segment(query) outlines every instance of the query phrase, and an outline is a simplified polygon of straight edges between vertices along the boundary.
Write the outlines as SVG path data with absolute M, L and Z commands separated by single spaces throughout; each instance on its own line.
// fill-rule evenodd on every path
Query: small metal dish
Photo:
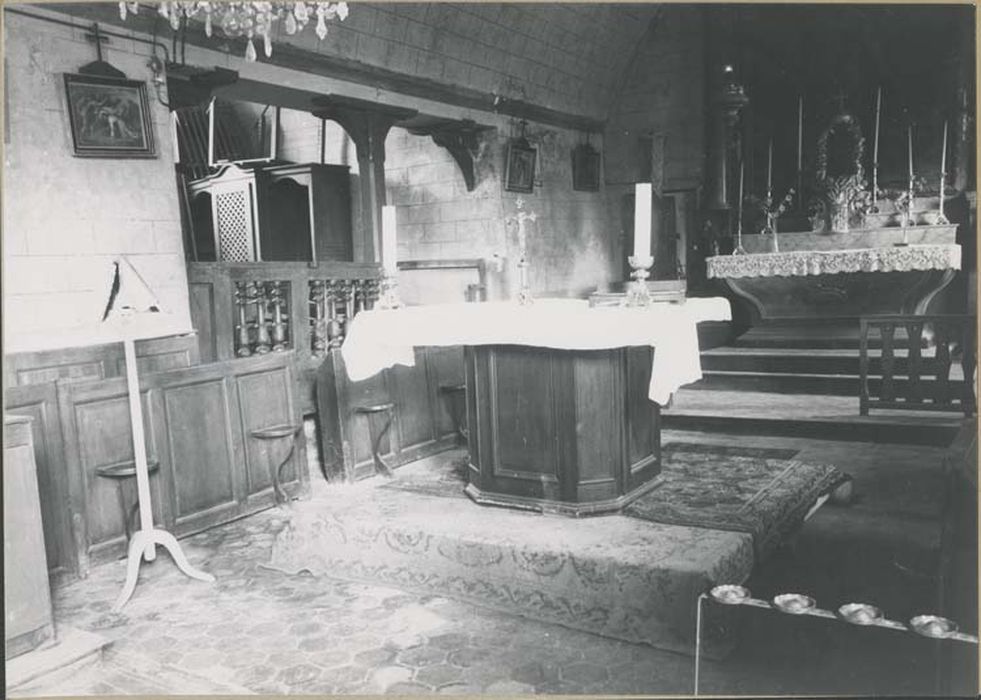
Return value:
M 805 595 L 793 593 L 777 595 L 772 601 L 774 606 L 782 612 L 792 614 L 804 614 L 815 608 L 816 604 L 814 599 Z
M 883 618 L 882 611 L 878 608 L 869 604 L 857 603 L 850 603 L 841 606 L 838 610 L 839 617 L 844 620 L 852 624 L 861 625 L 871 625 L 876 623 Z
M 750 598 L 750 592 L 747 588 L 736 585 L 720 585 L 711 589 L 710 595 L 715 601 L 723 604 L 732 605 L 740 604 Z
M 909 625 L 912 630 L 923 636 L 940 639 L 948 637 L 958 631 L 958 627 L 956 623 L 946 618 L 932 615 L 920 615 L 911 619 Z

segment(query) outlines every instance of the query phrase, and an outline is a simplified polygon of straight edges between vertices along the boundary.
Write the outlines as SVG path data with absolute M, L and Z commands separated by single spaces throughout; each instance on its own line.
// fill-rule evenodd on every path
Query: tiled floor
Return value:
M 101 664 L 54 683 L 23 689 L 19 695 L 145 694 L 409 694 L 548 693 L 691 694 L 693 667 L 691 658 L 498 613 L 435 595 L 408 594 L 389 587 L 307 575 L 289 576 L 263 567 L 283 516 L 275 509 L 181 541 L 190 560 L 218 577 L 213 585 L 184 578 L 165 554 L 143 568 L 135 596 L 119 615 L 109 611 L 125 575 L 122 561 L 96 568 L 89 577 L 56 590 L 55 601 L 57 623 L 99 632 L 115 641 Z M 730 437 L 666 431 L 663 439 L 801 448 L 799 459 L 834 463 L 855 476 L 858 498 L 851 508 L 824 507 L 809 521 L 793 546 L 759 567 L 749 584 L 759 598 L 790 590 L 809 593 L 827 607 L 854 600 L 876 603 L 897 620 L 930 610 L 939 524 L 937 520 L 942 450 L 931 448 L 755 437 Z M 741 647 L 725 661 L 702 664 L 702 692 L 752 695 L 838 693 L 923 695 L 932 692 L 933 643 L 907 634 L 850 627 L 840 623 L 745 610 L 746 629 Z

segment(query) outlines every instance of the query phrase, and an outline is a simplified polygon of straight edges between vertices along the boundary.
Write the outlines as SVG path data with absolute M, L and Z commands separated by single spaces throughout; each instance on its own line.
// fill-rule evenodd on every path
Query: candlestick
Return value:
M 942 149 L 941 158 L 940 175 L 939 198 L 939 210 L 937 224 L 946 224 L 948 222 L 944 214 L 944 203 L 946 167 L 947 133 L 947 123 L 945 120 L 943 130 Z
M 733 255 L 742 254 L 746 252 L 742 245 L 741 234 L 742 236 L 742 218 L 743 198 L 744 176 L 744 163 L 741 159 L 740 164 L 740 170 L 738 196 L 737 219 L 737 244 L 733 251 Z
M 798 194 L 798 209 L 803 210 L 804 205 L 802 184 L 803 180 L 802 173 L 803 168 L 802 157 L 803 129 L 803 96 L 799 94 L 798 115 L 798 129 L 797 152 L 797 186 L 796 190 Z
M 912 127 L 911 124 L 908 128 L 908 165 L 910 185 L 910 189 L 912 189 L 912 183 L 914 178 L 913 157 L 912 134 Z
M 633 255 L 638 258 L 647 258 L 651 252 L 652 199 L 653 195 L 652 183 L 637 183 L 635 189 L 635 210 L 634 243 Z
M 799 173 L 802 169 L 802 164 L 803 120 L 803 96 L 799 95 L 798 124 L 797 156 L 797 169 Z
M 877 211 L 876 205 L 878 192 L 877 187 L 878 153 L 879 144 L 880 122 L 882 90 L 880 85 L 877 90 L 875 117 L 875 126 L 872 164 L 873 168 L 872 179 L 872 210 Z
M 940 170 L 941 176 L 941 194 L 943 191 L 943 184 L 946 173 L 945 167 L 947 146 L 947 121 L 944 122 L 942 143 L 941 164 Z
M 773 154 L 773 139 L 771 135 L 769 143 L 768 155 L 767 178 L 767 196 L 768 204 L 772 199 L 772 176 Z

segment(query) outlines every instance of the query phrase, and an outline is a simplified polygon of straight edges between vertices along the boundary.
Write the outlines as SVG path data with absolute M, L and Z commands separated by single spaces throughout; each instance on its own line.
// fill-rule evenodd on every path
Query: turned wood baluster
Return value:
M 248 295 L 249 292 L 246 284 L 241 282 L 235 282 L 235 298 L 234 302 L 238 312 L 238 316 L 235 354 L 239 357 L 246 357 L 251 355 L 249 332 L 246 312 L 246 308 L 249 302 Z
M 272 350 L 278 352 L 285 351 L 289 346 L 287 335 L 287 329 L 283 311 L 284 298 L 283 289 L 286 283 L 278 281 L 273 281 L 269 283 L 271 290 L 271 299 L 273 307 L 272 338 L 273 345 Z
M 375 279 L 368 279 L 363 280 L 365 291 L 365 307 L 367 311 L 373 309 L 379 295 L 379 282 Z
M 341 346 L 343 339 L 343 329 L 340 321 L 338 318 L 337 307 L 338 283 L 332 280 L 327 283 L 327 316 L 326 333 L 328 340 L 328 349 L 334 349 Z
M 934 328 L 936 375 L 936 390 L 934 396 L 934 404 L 947 404 L 950 400 L 950 393 L 949 378 L 952 362 L 949 345 L 948 329 L 946 325 L 935 321 Z
M 354 305 L 353 315 L 356 315 L 365 309 L 365 291 L 362 280 L 354 280 L 352 283 L 353 287 Z
M 314 357 L 324 357 L 327 347 L 327 334 L 325 302 L 326 290 L 325 280 L 312 280 L 309 282 L 310 296 L 311 318 L 312 331 L 311 336 L 311 349 Z
M 880 326 L 881 344 L 881 362 L 882 380 L 880 392 L 880 398 L 884 401 L 891 401 L 895 400 L 894 373 L 894 345 L 895 323 L 884 323 Z
M 255 289 L 256 311 L 256 328 L 257 328 L 255 352 L 258 354 L 267 354 L 270 350 L 270 339 L 269 332 L 266 321 L 266 313 L 268 300 L 267 295 L 266 284 L 253 282 L 252 284 Z
M 345 336 L 348 329 L 349 325 L 355 314 L 355 291 L 356 293 L 355 281 L 351 280 L 347 280 L 343 283 L 345 288 Z
M 922 401 L 920 380 L 921 366 L 921 349 L 924 323 L 920 321 L 906 324 L 908 339 L 908 356 L 907 361 L 908 365 L 907 376 L 907 401 L 911 403 L 918 403 Z

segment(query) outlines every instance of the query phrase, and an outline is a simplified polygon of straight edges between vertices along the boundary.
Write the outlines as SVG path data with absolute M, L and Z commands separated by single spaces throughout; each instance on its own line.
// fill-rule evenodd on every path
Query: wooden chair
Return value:
M 860 317 L 860 414 L 866 416 L 871 408 L 934 411 L 962 411 L 967 416 L 975 415 L 976 407 L 974 381 L 976 366 L 976 317 L 964 315 L 882 315 Z M 878 339 L 881 344 L 881 355 L 878 362 L 873 362 L 869 355 L 870 344 L 875 341 L 873 330 L 878 331 Z M 950 379 L 954 354 L 960 352 L 963 379 Z M 906 336 L 907 357 L 897 357 L 896 345 L 903 340 Z M 923 349 L 928 339 L 935 350 L 933 357 L 923 357 Z M 932 332 L 932 340 L 924 336 L 924 329 Z

